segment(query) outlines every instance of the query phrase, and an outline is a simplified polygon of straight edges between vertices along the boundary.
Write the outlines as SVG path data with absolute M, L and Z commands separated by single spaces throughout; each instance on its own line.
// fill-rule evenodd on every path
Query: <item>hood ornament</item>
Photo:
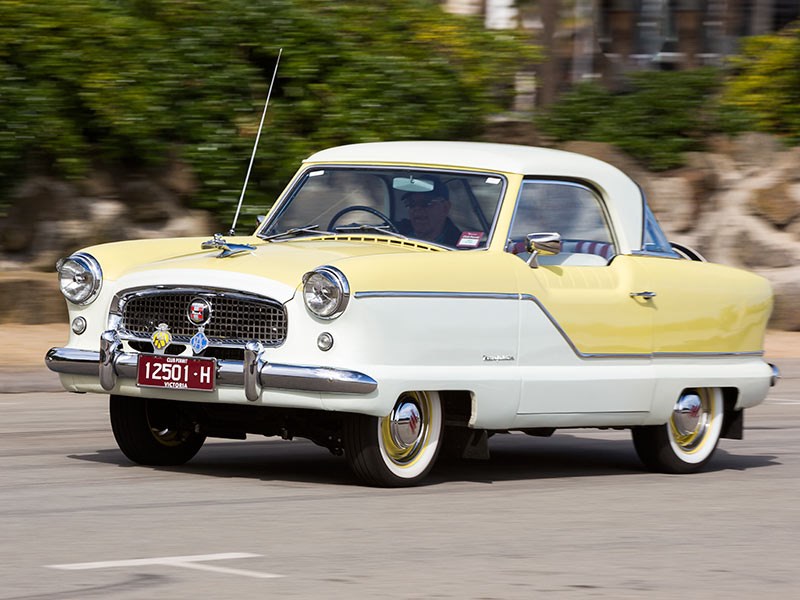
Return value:
M 201 248 L 205 250 L 214 249 L 222 249 L 221 253 L 217 255 L 217 258 L 224 258 L 256 250 L 255 246 L 248 244 L 243 244 L 229 243 L 223 238 L 222 234 L 216 233 L 212 239 L 202 242 Z

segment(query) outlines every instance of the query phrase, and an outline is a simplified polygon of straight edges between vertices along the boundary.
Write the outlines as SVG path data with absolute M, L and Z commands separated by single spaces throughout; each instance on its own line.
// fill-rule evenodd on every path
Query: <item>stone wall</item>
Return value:
M 71 183 L 43 176 L 30 177 L 12 192 L 11 205 L 5 218 L 0 219 L 0 323 L 30 323 L 65 322 L 67 318 L 65 302 L 59 291 L 55 265 L 57 260 L 83 247 L 104 242 L 132 239 L 210 235 L 222 231 L 209 212 L 188 209 L 187 200 L 196 190 L 196 184 L 190 170 L 178 161 L 174 161 L 161 171 L 145 174 L 116 174 L 98 170 L 81 182 Z

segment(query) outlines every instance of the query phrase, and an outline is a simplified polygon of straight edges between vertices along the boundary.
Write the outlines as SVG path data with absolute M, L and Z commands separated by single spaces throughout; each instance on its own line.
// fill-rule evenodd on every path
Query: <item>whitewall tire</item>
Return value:
M 348 462 L 356 475 L 369 484 L 387 487 L 396 487 L 416 485 L 425 477 L 433 466 L 441 447 L 444 421 L 441 401 L 438 392 L 405 392 L 398 399 L 390 414 L 381 418 L 362 415 L 349 415 L 345 422 L 345 451 Z
M 687 473 L 697 471 L 707 464 L 716 449 L 722 431 L 724 415 L 724 403 L 722 391 L 718 388 L 691 388 L 683 391 L 676 403 L 669 420 L 665 425 L 638 427 L 633 429 L 633 440 L 636 451 L 643 463 L 651 470 L 669 473 Z

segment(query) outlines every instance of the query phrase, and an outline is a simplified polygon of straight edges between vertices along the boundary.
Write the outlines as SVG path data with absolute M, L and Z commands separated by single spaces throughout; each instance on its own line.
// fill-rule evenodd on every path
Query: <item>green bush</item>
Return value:
M 213 210 L 226 219 L 236 206 L 279 47 L 285 49 L 248 192 L 248 205 L 263 213 L 301 160 L 311 152 L 333 144 L 384 139 L 449 139 L 478 137 L 484 117 L 508 106 L 516 69 L 537 57 L 515 32 L 486 32 L 480 21 L 446 14 L 432 0 L 377 0 L 373 3 L 313 0 L 72 0 L 0 0 L 0 146 L 0 208 L 9 188 L 26 174 L 39 173 L 78 178 L 92 165 L 136 171 L 159 165 L 171 155 L 189 162 L 201 184 L 193 205 Z
M 716 97 L 721 84 L 720 74 L 714 69 L 704 68 L 687 71 L 651 71 L 635 73 L 630 76 L 627 88 L 623 93 L 613 93 L 595 83 L 582 84 L 565 94 L 549 112 L 538 119 L 537 123 L 542 132 L 558 141 L 583 140 L 613 143 L 654 170 L 666 170 L 683 164 L 683 153 L 702 149 L 704 140 L 709 134 L 721 129 Z
M 723 106 L 729 110 L 747 114 L 757 129 L 782 136 L 790 143 L 800 144 L 800 24 L 796 24 L 779 34 L 753 37 L 744 41 L 740 55 L 732 59 L 733 74 L 726 83 L 723 95 Z

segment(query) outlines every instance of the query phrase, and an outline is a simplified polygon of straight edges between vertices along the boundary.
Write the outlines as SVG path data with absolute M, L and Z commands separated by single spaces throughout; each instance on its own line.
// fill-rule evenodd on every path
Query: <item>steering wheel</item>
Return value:
M 381 219 L 388 227 L 391 232 L 400 233 L 388 217 L 378 210 L 368 206 L 362 205 L 354 205 L 345 208 L 336 213 L 331 219 L 326 229 L 329 231 L 334 231 L 334 225 L 341 217 L 350 212 L 359 211 L 363 211 L 374 215 Z

